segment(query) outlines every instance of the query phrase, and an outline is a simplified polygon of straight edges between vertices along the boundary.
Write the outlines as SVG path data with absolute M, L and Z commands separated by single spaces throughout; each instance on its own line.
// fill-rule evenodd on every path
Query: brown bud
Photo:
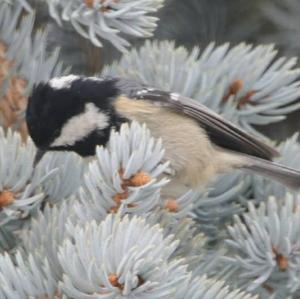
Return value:
M 230 84 L 229 89 L 226 95 L 224 95 L 223 100 L 223 102 L 227 102 L 231 95 L 233 95 L 237 94 L 239 90 L 243 87 L 243 81 L 238 79 L 234 81 Z
M 242 88 L 243 86 L 243 81 L 241 80 L 236 80 L 230 85 L 229 90 L 230 94 L 233 95 L 237 94 Z
M 286 271 L 289 265 L 289 263 L 288 258 L 284 256 L 280 253 L 274 248 L 273 247 L 273 252 L 275 256 L 276 261 L 279 269 L 284 272 L 285 271 Z
M 123 191 L 125 192 L 115 194 L 114 197 L 114 201 L 119 204 L 119 202 L 120 204 L 122 200 L 127 199 L 129 195 L 128 192 L 129 191 Z
M 109 213 L 114 214 L 116 214 L 118 212 L 120 205 L 117 205 L 109 209 Z
M 143 279 L 144 278 L 139 275 L 138 276 L 138 286 L 140 286 L 144 284 L 145 282 L 145 280 Z
M 121 290 L 125 287 L 121 284 L 120 284 L 118 280 L 118 276 L 115 274 L 110 274 L 108 278 L 108 279 L 112 286 L 113 285 L 115 287 L 119 288 Z
M 27 131 L 27 127 L 25 121 L 19 121 L 19 114 L 26 109 L 27 103 L 27 99 L 25 96 L 25 92 L 27 85 L 27 81 L 19 76 L 15 75 L 9 78 L 6 92 L 0 99 L 0 112 L 2 120 L 2 125 L 6 128 L 14 126 L 16 130 L 20 131 L 22 135 L 22 140 L 25 141 L 28 135 Z M 9 72 L 16 62 L 5 57 L 6 46 L 0 42 L 0 85 Z
M 145 172 L 141 171 L 140 171 L 130 178 L 129 182 L 129 186 L 132 186 L 137 187 L 142 186 L 150 182 L 151 180 L 151 178 L 149 174 Z
M 14 193 L 10 191 L 6 190 L 0 192 L 0 209 L 13 203 L 14 201 Z
M 169 199 L 167 200 L 166 200 L 165 204 L 165 208 L 170 212 L 174 213 L 178 212 L 179 208 L 179 206 L 176 200 L 177 199 Z
M 92 8 L 94 4 L 94 0 L 84 0 L 84 2 L 86 5 L 87 6 L 90 8 Z
M 286 271 L 289 265 L 288 259 L 284 256 L 282 255 L 278 255 L 276 258 L 277 263 L 280 270 L 282 271 Z
M 248 91 L 244 96 L 239 99 L 238 106 L 236 107 L 240 108 L 246 104 L 249 103 L 251 103 L 251 98 L 255 93 L 255 91 L 251 90 L 252 91 Z

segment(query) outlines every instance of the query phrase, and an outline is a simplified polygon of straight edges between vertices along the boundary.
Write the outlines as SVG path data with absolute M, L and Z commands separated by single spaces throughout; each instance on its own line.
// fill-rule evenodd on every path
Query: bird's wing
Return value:
M 153 101 L 157 104 L 176 110 L 178 113 L 182 113 L 193 118 L 199 123 L 201 127 L 205 129 L 212 142 L 221 147 L 238 152 L 270 160 L 274 157 L 279 155 L 277 151 L 226 120 L 205 106 L 194 100 L 180 95 L 176 93 L 172 93 L 150 88 L 143 88 L 139 90 L 135 90 L 135 94 L 130 94 L 137 99 L 141 99 Z

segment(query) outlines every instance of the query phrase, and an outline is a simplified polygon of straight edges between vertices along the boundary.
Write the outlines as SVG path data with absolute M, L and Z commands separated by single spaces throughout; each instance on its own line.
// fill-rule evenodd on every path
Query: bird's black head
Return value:
M 26 117 L 29 133 L 34 142 L 38 148 L 45 151 L 52 150 L 58 151 L 63 150 L 74 151 L 83 156 L 87 156 L 95 154 L 95 149 L 96 145 L 105 145 L 108 140 L 111 127 L 118 127 L 124 120 L 116 114 L 112 107 L 112 101 L 118 94 L 118 90 L 116 87 L 116 80 L 112 79 L 104 79 L 92 77 L 87 78 L 72 75 L 64 77 L 54 78 L 46 83 L 41 83 L 34 88 L 28 102 Z

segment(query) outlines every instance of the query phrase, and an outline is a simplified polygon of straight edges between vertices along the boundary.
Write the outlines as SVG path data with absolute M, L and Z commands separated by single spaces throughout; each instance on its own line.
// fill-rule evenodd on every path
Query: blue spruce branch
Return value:
M 160 189 L 167 184 L 168 180 L 162 177 L 163 172 L 168 169 L 169 162 L 162 162 L 164 152 L 162 145 L 161 140 L 157 141 L 152 138 L 149 131 L 146 127 L 134 122 L 129 126 L 126 124 L 121 127 L 120 133 L 116 132 L 112 132 L 111 136 L 106 148 L 98 147 L 95 161 L 91 162 L 88 170 L 85 175 L 83 184 L 79 192 L 80 201 L 84 207 L 75 208 L 78 212 L 78 216 L 84 220 L 91 219 L 101 220 L 109 213 L 113 213 L 121 209 L 123 213 L 130 213 L 139 214 L 148 212 L 158 205 L 160 200 Z
M 230 254 L 224 258 L 226 262 L 235 266 L 238 272 L 239 279 L 238 283 L 249 290 L 253 290 L 261 288 L 269 288 L 274 295 L 285 290 L 286 294 L 296 292 L 300 287 L 299 273 L 300 269 L 299 248 L 299 224 L 300 218 L 299 197 L 293 198 L 289 193 L 280 202 L 278 198 L 270 197 L 266 203 L 261 203 L 257 209 L 251 201 L 248 206 L 249 211 L 242 216 L 234 216 L 235 224 L 229 227 L 230 238 L 227 242 L 231 249 Z
M 49 7 L 49 13 L 61 26 L 63 21 L 70 22 L 74 28 L 79 34 L 88 39 L 97 47 L 102 47 L 102 40 L 107 40 L 113 44 L 117 49 L 124 52 L 131 45 L 122 35 L 138 37 L 150 37 L 155 29 L 158 18 L 151 15 L 162 7 L 164 0 L 153 0 L 155 1 L 143 0 L 126 1 L 116 0 L 64 0 L 60 1 L 52 0 L 47 0 Z

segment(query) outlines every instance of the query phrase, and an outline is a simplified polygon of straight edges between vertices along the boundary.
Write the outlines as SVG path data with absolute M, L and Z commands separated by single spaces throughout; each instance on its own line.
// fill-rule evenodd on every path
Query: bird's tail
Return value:
M 247 163 L 242 168 L 271 179 L 276 181 L 292 189 L 296 190 L 300 190 L 300 171 L 290 168 L 274 162 L 251 156 L 246 156 Z

